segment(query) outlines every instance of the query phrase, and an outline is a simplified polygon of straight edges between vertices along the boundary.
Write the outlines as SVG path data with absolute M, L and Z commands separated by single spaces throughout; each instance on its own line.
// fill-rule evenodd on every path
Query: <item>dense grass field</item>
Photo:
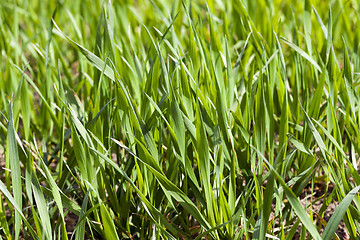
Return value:
M 360 14 L 360 2 L 353 0 L 306 0 L 302 1 L 280 0 L 210 0 L 206 1 L 126 0 L 60 0 L 56 1 L 28 0 L 1 0 L 0 8 L 0 239 L 294 239 L 360 239 L 360 165 L 360 80 Z M 346 234 L 339 237 L 337 230 L 340 222 Z M 331 204 L 335 208 L 326 219 L 325 214 Z

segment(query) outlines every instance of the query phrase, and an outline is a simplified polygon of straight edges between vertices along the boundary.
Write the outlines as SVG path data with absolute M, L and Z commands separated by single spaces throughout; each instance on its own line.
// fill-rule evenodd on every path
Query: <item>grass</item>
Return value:
M 0 238 L 5 239 L 174 239 L 291 239 L 298 230 L 300 239 L 339 239 L 336 230 L 342 220 L 351 239 L 360 239 L 359 159 L 360 155 L 359 40 L 359 3 L 353 0 L 257 1 L 246 0 L 208 1 L 128 1 L 69 1 L 4 0 L 0 4 L 0 164 Z M 324 219 L 325 210 L 332 201 L 337 205 L 329 220 Z M 316 184 L 325 187 L 318 198 Z M 314 207 L 317 202 L 321 203 L 320 209 Z

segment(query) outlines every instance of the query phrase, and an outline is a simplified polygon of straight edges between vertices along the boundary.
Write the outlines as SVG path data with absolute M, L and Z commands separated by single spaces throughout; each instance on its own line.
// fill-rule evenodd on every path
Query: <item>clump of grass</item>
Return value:
M 360 177 L 358 173 L 359 142 L 359 57 L 358 4 L 353 1 L 332 1 L 331 5 L 319 0 L 300 2 L 280 1 L 136 1 L 61 1 L 9 0 L 0 2 L 0 44 L 1 54 L 0 83 L 0 192 L 0 237 L 6 239 L 135 239 L 292 239 L 301 224 L 300 238 L 325 239 L 340 238 L 335 232 L 342 220 L 351 239 L 359 238 L 359 199 Z M 324 220 L 324 211 L 331 202 L 336 202 L 336 209 L 329 220 Z M 309 187 L 311 192 L 306 204 L 299 198 Z M 316 198 L 315 184 L 323 184 L 322 196 Z M 322 204 L 320 209 L 314 207 L 319 200 Z

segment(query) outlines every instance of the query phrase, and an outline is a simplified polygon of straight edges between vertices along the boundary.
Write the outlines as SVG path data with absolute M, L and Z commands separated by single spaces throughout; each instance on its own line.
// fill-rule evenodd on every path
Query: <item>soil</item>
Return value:
M 326 183 L 322 182 L 317 182 L 319 183 L 314 184 L 314 190 L 311 194 L 311 185 L 309 184 L 304 190 L 300 196 L 300 201 L 303 206 L 307 208 L 307 213 L 310 214 L 310 197 L 313 193 L 313 202 L 316 198 L 317 201 L 312 204 L 312 210 L 314 219 L 316 222 L 318 227 L 321 226 L 321 228 L 319 232 L 321 235 L 325 228 L 325 227 L 321 222 L 321 218 L 327 222 L 328 222 L 335 210 L 338 204 L 336 200 L 332 199 L 332 200 L 322 215 L 318 215 L 323 204 L 332 192 L 334 188 L 332 184 L 328 184 L 328 190 L 326 192 L 326 187 Z M 351 238 L 350 237 L 346 229 L 344 221 L 342 221 L 338 227 L 336 234 L 339 239 L 347 240 Z M 293 239 L 300 239 L 301 227 L 301 223 L 295 234 Z M 311 236 L 307 236 L 307 239 L 311 239 Z
M 78 220 L 78 216 L 75 214 L 71 212 L 69 212 L 65 217 L 65 225 L 66 223 L 67 234 L 69 238 L 70 239 L 74 231 Z

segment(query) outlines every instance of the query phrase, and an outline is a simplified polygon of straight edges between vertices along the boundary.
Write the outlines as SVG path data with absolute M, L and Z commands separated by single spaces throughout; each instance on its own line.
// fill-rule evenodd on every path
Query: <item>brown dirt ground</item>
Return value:
M 320 210 L 324 202 L 334 189 L 333 185 L 329 183 L 328 190 L 326 196 L 322 196 L 325 194 L 326 183 L 320 182 L 315 184 L 313 195 L 313 201 L 318 198 L 320 199 L 312 205 L 313 216 L 318 226 L 321 225 L 320 233 L 321 235 L 325 228 L 320 222 L 320 218 L 316 215 Z M 306 205 L 307 213 L 310 214 L 310 210 L 309 205 L 310 205 L 311 185 L 305 188 L 303 192 L 300 196 L 300 201 L 305 208 Z M 333 199 L 324 212 L 322 218 L 327 222 L 328 222 L 336 208 L 339 203 Z M 336 232 L 339 239 L 346 240 L 351 239 L 346 229 L 346 226 L 342 220 Z M 300 239 L 301 223 L 295 235 L 293 239 Z M 311 236 L 306 236 L 309 237 Z

